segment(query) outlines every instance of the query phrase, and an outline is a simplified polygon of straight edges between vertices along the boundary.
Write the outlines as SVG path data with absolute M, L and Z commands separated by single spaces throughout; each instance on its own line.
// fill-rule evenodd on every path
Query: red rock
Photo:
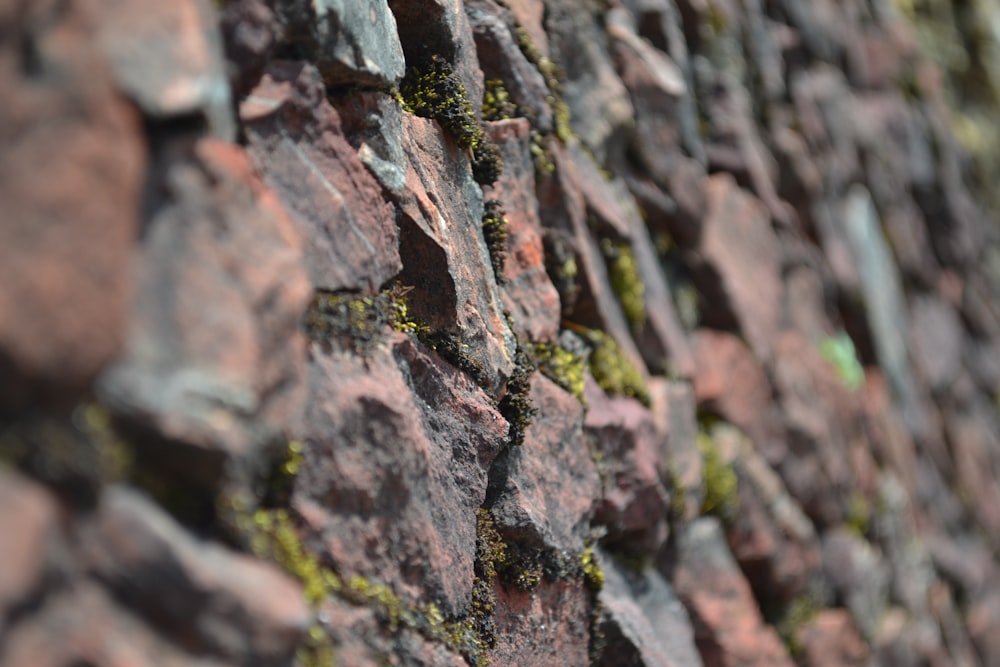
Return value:
M 249 462 L 295 419 L 301 408 L 304 340 L 298 325 L 308 297 L 308 284 L 300 266 L 299 240 L 288 218 L 253 172 L 247 156 L 240 148 L 212 140 L 200 140 L 190 154 L 165 155 L 153 178 L 161 189 L 148 203 L 151 212 L 135 264 L 137 288 L 131 319 L 129 344 L 123 356 L 101 377 L 100 392 L 110 408 L 145 433 L 156 435 L 139 439 L 140 449 L 165 473 L 178 474 L 200 483 L 215 482 L 228 458 L 242 457 Z M 179 444 L 186 455 L 177 457 L 178 447 L 161 444 L 156 437 Z
M 777 436 L 781 429 L 772 420 L 771 388 L 767 376 L 745 344 L 733 335 L 708 329 L 697 329 L 691 337 L 691 344 L 697 370 L 694 380 L 694 391 L 700 411 L 720 416 L 737 426 L 751 437 L 755 446 L 770 460 L 778 460 L 786 447 Z
M 281 33 L 281 27 L 274 13 L 264 0 L 240 0 L 226 3 L 221 7 L 219 21 L 226 57 L 227 75 L 235 98 L 239 100 L 249 93 L 259 79 L 265 68 Z
M 599 471 L 604 482 L 601 496 L 595 511 L 593 523 L 606 526 L 608 533 L 604 543 L 637 554 L 654 554 L 667 538 L 670 497 L 660 478 L 666 474 L 662 453 L 664 448 L 651 413 L 633 398 L 608 398 L 592 379 L 588 379 L 584 394 L 589 407 L 584 420 L 584 432 L 590 447 L 600 455 Z
M 700 518 L 683 526 L 677 539 L 677 565 L 673 577 L 674 586 L 692 617 L 695 629 L 695 641 L 706 667 L 769 666 L 790 666 L 794 664 L 772 628 L 764 623 L 750 589 L 727 547 L 721 526 L 715 518 Z
M 498 199 L 501 203 L 507 222 L 508 237 L 502 294 L 504 306 L 513 316 L 515 331 L 518 335 L 534 342 L 551 342 L 558 336 L 560 320 L 559 296 L 546 272 L 538 208 L 534 192 L 534 167 L 530 151 L 530 126 L 524 118 L 489 124 L 489 137 L 500 147 L 504 165 L 504 171 L 495 185 L 485 190 L 484 197 Z
M 109 65 L 98 44 L 99 9 L 88 4 L 26 3 L 11 4 L 4 14 L 4 33 L 13 36 L 0 47 L 0 85 L 6 100 L 0 113 L 0 201 L 4 202 L 3 222 L 0 226 L 0 388 L 0 413 L 24 411 L 32 400 L 73 402 L 122 346 L 132 285 L 129 253 L 138 231 L 146 154 L 140 119 L 133 109 L 115 90 Z
M 520 536 L 522 540 L 561 551 L 578 552 L 583 550 L 585 541 L 589 536 L 589 520 L 593 512 L 595 500 L 600 494 L 600 478 L 583 437 L 583 409 L 579 401 L 540 373 L 534 373 L 531 379 L 531 401 L 538 411 L 528 429 L 522 446 L 510 449 L 505 455 L 504 468 L 506 481 L 490 510 L 500 531 Z
M 322 546 L 320 553 L 344 576 L 359 575 L 387 585 L 405 601 L 435 601 L 445 614 L 463 614 L 471 598 L 476 532 L 476 514 L 485 499 L 489 466 L 506 439 L 507 425 L 485 394 L 467 377 L 401 334 L 394 334 L 387 347 L 375 348 L 366 359 L 339 352 L 328 355 L 313 347 L 310 400 L 299 436 L 306 446 L 305 461 L 296 485 L 292 503 L 309 519 L 309 530 Z
M 772 344 L 777 332 L 783 300 L 779 247 L 771 227 L 769 215 L 756 199 L 740 189 L 729 175 L 717 175 L 710 178 L 707 187 L 709 207 L 697 252 L 696 283 L 704 295 L 702 321 L 705 325 L 720 328 L 738 328 L 743 334 L 759 360 L 766 363 L 772 358 Z
M 314 287 L 329 290 L 353 290 L 376 291 L 400 270 L 397 232 L 391 207 L 383 201 L 378 183 L 364 167 L 354 149 L 344 137 L 338 112 L 327 102 L 319 72 L 311 65 L 279 61 L 271 63 L 259 84 L 241 105 L 240 114 L 246 128 L 250 153 L 259 169 L 290 212 L 304 240 L 306 267 Z
M 516 665 L 526 667 L 542 667 L 555 664 L 574 665 L 588 664 L 590 592 L 581 580 L 572 581 L 544 582 L 530 592 L 499 587 L 497 591 L 497 645 L 490 653 L 490 665 Z
M 205 118 L 211 135 L 224 140 L 233 140 L 237 125 L 233 116 L 231 94 L 226 75 L 215 7 L 204 0 L 186 0 L 149 6 L 145 2 L 130 0 L 100 3 L 99 43 L 111 63 L 117 86 L 137 104 L 148 117 L 161 120 L 196 115 Z
M 193 651 L 207 651 L 241 663 L 255 662 L 266 663 L 290 658 L 304 636 L 310 619 L 301 586 L 267 563 L 197 540 L 149 499 L 129 489 L 113 487 L 103 493 L 95 527 L 85 535 L 84 562 L 128 606 L 157 625 L 159 630 Z M 86 618 L 82 610 L 75 611 Z
M 614 667 L 618 665 L 643 665 L 647 667 L 699 667 L 702 663 L 694 642 L 694 632 L 687 612 L 667 582 L 656 572 L 648 569 L 640 573 L 626 572 L 620 569 L 611 557 L 601 554 L 600 563 L 605 576 L 605 585 L 598 597 L 602 605 L 605 618 L 601 628 L 607 644 L 595 664 L 602 667 Z
M 802 647 L 797 659 L 798 664 L 808 667 L 863 667 L 869 664 L 871 658 L 869 648 L 855 627 L 848 612 L 844 610 L 823 610 L 796 632 L 796 643 Z
M 58 509 L 52 496 L 37 485 L 13 471 L 0 468 L 0 533 L 9 537 L 0 542 L 0 599 L 0 631 L 4 626 L 11 610 L 24 603 L 40 586 L 56 546 L 57 533 Z
M 45 599 L 44 604 L 5 634 L 3 647 L 0 651 L 0 659 L 6 667 L 61 667 L 76 664 L 106 665 L 110 667 L 159 667 L 165 665 L 220 664 L 217 660 L 207 664 L 203 655 L 195 657 L 159 635 L 145 623 L 117 605 L 103 588 L 95 582 L 85 579 L 59 590 Z
M 957 314 L 954 309 L 940 299 L 927 297 L 910 299 L 912 350 L 915 364 L 922 374 L 925 381 L 932 392 L 946 392 L 962 371 L 962 351 L 965 335 Z

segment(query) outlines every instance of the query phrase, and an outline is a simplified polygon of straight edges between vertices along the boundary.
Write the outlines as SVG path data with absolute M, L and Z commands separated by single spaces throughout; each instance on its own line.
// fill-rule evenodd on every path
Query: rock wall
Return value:
M 0 14 L 0 202 L 0 663 L 9 667 L 163 665 L 633 665 L 669 667 L 779 665 L 994 665 L 1000 663 L 1000 298 L 1000 244 L 990 205 L 966 187 L 988 172 L 959 148 L 991 102 L 952 110 L 972 89 L 940 55 L 954 42 L 925 40 L 940 4 L 881 0 L 242 0 L 177 2 L 14 0 Z M 965 51 L 982 74 L 995 70 L 985 48 Z

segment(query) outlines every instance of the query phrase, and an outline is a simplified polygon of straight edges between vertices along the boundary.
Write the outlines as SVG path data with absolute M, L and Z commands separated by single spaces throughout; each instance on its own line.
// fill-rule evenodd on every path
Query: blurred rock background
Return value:
M 240 0 L 145 3 L 132 0 L 9 0 L 0 6 L 0 665 L 15 667 L 301 665 L 971 666 L 1000 664 L 1000 194 L 1000 5 L 991 0 Z

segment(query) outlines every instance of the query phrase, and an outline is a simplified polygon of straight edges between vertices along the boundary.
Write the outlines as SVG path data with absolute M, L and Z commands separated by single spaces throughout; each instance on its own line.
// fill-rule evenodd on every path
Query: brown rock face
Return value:
M 1000 271 L 998 90 L 996 4 L 817 0 L 179 0 L 175 2 L 14 0 L 0 5 L 0 666 L 28 667 L 293 666 L 554 667 L 994 666 L 1000 659 Z

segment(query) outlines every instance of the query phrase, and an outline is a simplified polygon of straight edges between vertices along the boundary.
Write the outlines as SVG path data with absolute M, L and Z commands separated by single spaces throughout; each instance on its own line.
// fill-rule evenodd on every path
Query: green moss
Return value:
M 531 135 L 530 154 L 531 154 L 536 172 L 541 175 L 550 175 L 554 172 L 556 167 L 552 157 L 544 144 L 544 135 L 532 129 Z
M 610 336 L 598 330 L 590 330 L 586 332 L 586 337 L 593 347 L 589 360 L 591 374 L 600 387 L 608 394 L 636 398 L 648 407 L 650 403 L 650 397 L 643 375 L 629 360 Z
M 564 143 L 568 144 L 575 138 L 571 128 L 569 108 L 563 97 L 563 88 L 562 81 L 564 77 L 560 68 L 548 58 L 542 55 L 534 44 L 526 30 L 522 27 L 518 26 L 515 32 L 518 45 L 524 55 L 536 68 L 543 78 L 549 91 L 546 101 L 553 113 L 554 129 L 555 135 Z
M 536 344 L 533 348 L 533 357 L 540 371 L 586 405 L 584 396 L 585 376 L 587 368 L 587 359 L 568 350 L 557 342 Z
M 535 365 L 522 343 L 518 340 L 514 369 L 507 383 L 506 394 L 500 401 L 499 410 L 509 424 L 508 439 L 511 445 L 518 446 L 522 444 L 528 428 L 537 410 L 530 401 L 530 378 L 535 369 Z
M 320 290 L 316 291 L 304 317 L 304 327 L 308 336 L 313 340 L 330 342 L 363 353 L 382 340 L 390 329 L 420 336 L 425 335 L 430 329 L 414 320 L 409 312 L 406 297 L 411 288 L 394 284 L 375 295 L 359 295 L 351 293 L 337 293 Z
M 840 332 L 836 335 L 825 338 L 819 345 L 819 353 L 834 366 L 838 377 L 844 385 L 854 392 L 864 386 L 865 378 L 864 370 L 857 358 L 852 339 L 844 332 Z
M 500 79 L 487 79 L 484 83 L 484 93 L 482 109 L 483 120 L 491 121 L 509 119 L 518 116 L 518 107 L 510 98 L 509 93 Z
M 435 119 L 452 135 L 458 145 L 470 151 L 474 179 L 481 184 L 488 185 L 495 182 L 502 170 L 502 160 L 497 147 L 486 135 L 476 116 L 466 91 L 451 65 L 443 58 L 435 54 L 420 67 L 410 67 L 400 85 L 399 97 L 404 109 L 419 116 Z
M 725 461 L 715 440 L 705 430 L 700 430 L 697 436 L 697 444 L 702 457 L 702 471 L 705 494 L 701 510 L 703 514 L 714 514 L 727 521 L 734 519 L 738 506 L 738 479 L 733 466 Z
M 624 313 L 633 331 L 639 331 L 645 326 L 647 314 L 645 304 L 645 286 L 639 274 L 638 265 L 631 247 L 625 242 L 603 239 L 601 243 L 601 248 L 607 262 L 610 282 L 618 298 Z
M 605 581 L 605 576 L 603 571 L 596 559 L 593 547 L 587 547 L 579 556 L 580 567 L 582 571 L 584 580 L 590 590 L 595 591 L 599 591 L 603 588 Z
M 801 629 L 813 620 L 822 609 L 823 605 L 816 595 L 808 592 L 796 597 L 788 604 L 776 626 L 779 635 L 792 657 L 796 658 L 801 655 L 803 647 L 799 636 Z
M 857 490 L 853 490 L 847 500 L 846 517 L 845 526 L 851 531 L 860 536 L 864 536 L 868 531 L 871 519 L 871 514 L 868 502 L 864 494 Z
M 482 229 L 491 261 L 495 277 L 499 284 L 505 283 L 504 271 L 507 254 L 508 231 L 507 227 L 508 223 L 502 206 L 499 200 L 491 199 L 485 202 L 482 220 Z

